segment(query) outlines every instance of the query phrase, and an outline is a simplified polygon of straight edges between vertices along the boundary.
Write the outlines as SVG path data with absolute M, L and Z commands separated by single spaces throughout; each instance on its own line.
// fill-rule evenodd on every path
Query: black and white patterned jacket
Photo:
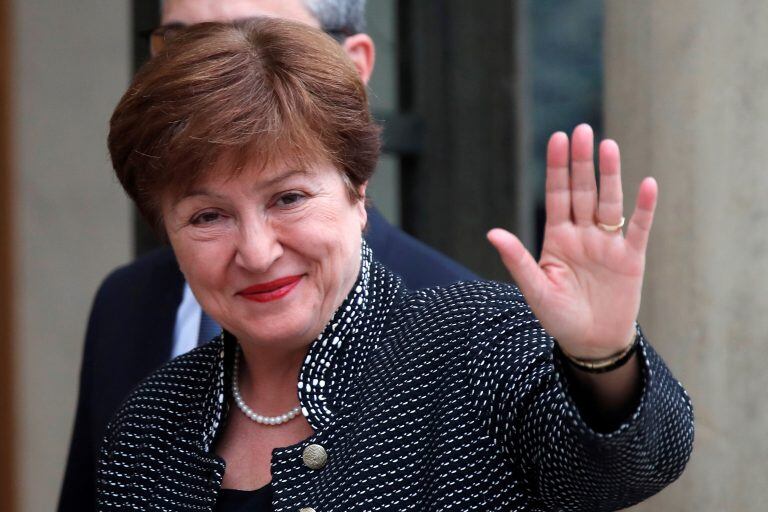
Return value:
M 645 386 L 636 412 L 613 432 L 598 434 L 585 423 L 570 396 L 552 343 L 514 286 L 488 282 L 461 283 L 445 288 L 408 292 L 391 272 L 373 261 L 365 246 L 361 274 L 354 288 L 321 335 L 311 344 L 300 374 L 298 396 L 315 435 L 296 445 L 274 450 L 271 464 L 275 511 L 298 511 L 303 508 L 317 512 L 387 510 L 535 511 L 574 510 L 595 512 L 626 507 L 659 491 L 681 473 L 689 457 L 693 436 L 692 408 L 686 393 L 645 340 L 640 341 Z M 226 465 L 212 450 L 229 413 L 231 373 L 236 341 L 226 333 L 214 341 L 168 363 L 138 386 L 114 417 L 101 450 L 97 481 L 98 510 L 213 511 Z M 309 469 L 301 455 L 308 444 L 320 444 L 329 455 L 323 469 Z

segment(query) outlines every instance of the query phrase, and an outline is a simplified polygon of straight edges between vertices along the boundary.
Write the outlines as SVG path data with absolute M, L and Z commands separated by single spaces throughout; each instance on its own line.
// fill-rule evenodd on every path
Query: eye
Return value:
M 190 224 L 197 226 L 204 226 L 209 225 L 219 220 L 222 216 L 219 212 L 215 211 L 205 211 L 201 213 L 196 215 L 190 220 Z
M 286 192 L 288 193 L 281 194 L 276 201 L 276 206 L 287 207 L 291 207 L 296 206 L 304 201 L 307 197 L 303 194 L 298 192 Z

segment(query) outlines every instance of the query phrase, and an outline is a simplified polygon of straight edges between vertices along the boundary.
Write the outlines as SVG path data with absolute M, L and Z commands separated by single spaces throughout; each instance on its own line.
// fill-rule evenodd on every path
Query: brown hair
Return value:
M 257 18 L 232 24 L 206 23 L 187 28 L 140 70 L 113 113 L 108 141 L 113 167 L 122 185 L 148 220 L 156 227 L 161 227 L 160 197 L 167 192 L 178 198 L 210 171 L 238 174 L 247 166 L 264 166 L 287 161 L 304 166 L 324 159 L 336 166 L 345 178 L 352 199 L 359 199 L 357 189 L 371 177 L 379 154 L 379 129 L 369 113 L 365 87 L 351 62 L 338 43 L 320 31 L 302 24 L 273 18 Z

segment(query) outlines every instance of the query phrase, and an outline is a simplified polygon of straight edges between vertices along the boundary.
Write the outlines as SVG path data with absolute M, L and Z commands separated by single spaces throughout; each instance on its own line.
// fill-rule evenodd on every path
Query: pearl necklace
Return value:
M 232 383 L 232 393 L 236 404 L 243 413 L 254 422 L 265 425 L 279 425 L 289 421 L 298 415 L 301 411 L 301 407 L 297 406 L 286 413 L 278 416 L 264 416 L 257 413 L 250 408 L 244 401 L 240 392 L 238 383 L 239 367 L 239 361 L 240 349 L 238 346 L 235 353 Z

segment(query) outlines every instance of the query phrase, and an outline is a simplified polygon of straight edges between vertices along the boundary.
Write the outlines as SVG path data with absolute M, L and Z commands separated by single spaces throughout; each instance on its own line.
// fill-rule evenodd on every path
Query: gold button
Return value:
M 323 468 L 327 463 L 328 455 L 325 449 L 320 444 L 310 444 L 304 449 L 302 457 L 305 465 L 311 469 L 318 470 Z
M 309 507 L 306 507 L 299 509 L 299 512 L 316 512 L 314 508 Z

